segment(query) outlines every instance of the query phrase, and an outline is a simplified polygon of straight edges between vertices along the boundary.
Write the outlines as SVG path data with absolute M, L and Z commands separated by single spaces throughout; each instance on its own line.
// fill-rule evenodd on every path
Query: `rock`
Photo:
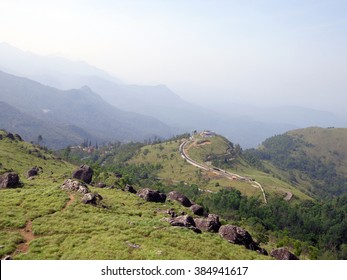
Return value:
M 78 179 L 82 180 L 83 181 L 88 184 L 92 181 L 93 171 L 88 165 L 81 165 L 78 169 L 73 172 L 72 177 Z
M 105 184 L 106 183 L 100 182 L 96 184 L 95 187 L 100 188 L 105 188 L 108 186 Z
M 154 202 L 160 202 L 164 203 L 166 199 L 166 195 L 164 193 L 160 193 L 160 192 L 156 190 L 153 190 L 146 188 L 138 191 L 138 196 L 139 196 L 147 201 Z
M 16 140 L 17 138 L 17 140 L 22 142 L 23 141 L 22 137 L 18 134 L 15 134 L 14 136 Z
M 221 224 L 219 220 L 219 216 L 214 214 L 209 214 L 207 217 L 203 218 L 195 218 L 194 220 L 197 228 L 201 229 L 200 230 L 212 232 L 218 232 L 218 231 L 221 226 Z
M 35 167 L 32 168 L 28 171 L 27 176 L 28 177 L 32 177 L 37 176 L 39 172 L 39 168 L 35 166 Z
M 13 260 L 12 256 L 8 255 L 6 256 L 1 260 Z
M 179 226 L 183 227 L 196 226 L 194 219 L 191 216 L 187 215 L 183 215 L 185 216 L 180 216 L 170 219 L 170 224 L 173 226 Z
M 168 193 L 168 199 L 177 201 L 182 205 L 186 207 L 190 207 L 192 204 L 190 200 L 184 195 L 175 191 L 170 191 L 172 192 Z
M 15 140 L 15 136 L 11 133 L 9 133 L 5 136 L 11 140 Z
M 95 192 L 94 193 L 88 192 L 90 193 L 85 193 L 82 199 L 82 202 L 86 204 L 90 204 L 95 206 L 100 205 L 101 205 L 101 201 L 103 198 L 102 196 Z
M 82 202 L 86 204 L 90 204 L 94 206 L 100 206 L 104 208 L 108 208 L 109 207 L 101 203 L 101 201 L 103 198 L 102 196 L 95 192 L 94 193 L 90 192 L 90 191 L 84 182 L 76 180 L 68 179 L 64 182 L 64 183 L 61 188 L 64 190 L 80 192 L 80 193 L 84 194 L 83 199 L 82 197 Z
M 203 207 L 197 204 L 194 204 L 190 206 L 190 208 L 194 214 L 199 216 L 203 216 L 204 212 L 204 211 Z
M 134 189 L 134 187 L 130 185 L 126 185 L 124 189 L 124 191 L 129 192 L 135 194 L 138 192 Z
M 299 258 L 292 253 L 287 249 L 282 247 L 282 248 L 275 249 L 271 251 L 270 255 L 276 259 L 279 260 L 299 260 Z
M 220 236 L 227 240 L 229 242 L 234 244 L 243 245 L 248 249 L 253 249 L 254 245 L 256 244 L 253 240 L 250 234 L 244 229 L 243 228 L 232 225 L 224 225 L 220 227 L 219 232 Z
M 187 215 L 183 216 L 180 216 L 169 219 L 169 223 L 173 226 L 181 227 L 185 227 L 190 229 L 197 233 L 201 233 L 201 230 L 196 227 L 194 220 L 191 216 Z
M 10 173 L 6 173 L 0 176 L 0 189 L 5 188 L 10 188 L 15 187 L 20 185 L 19 178 L 18 174 L 13 172 L 8 172 Z
M 77 180 L 67 179 L 64 183 L 61 188 L 64 190 L 74 191 L 86 194 L 86 193 L 90 193 L 90 191 L 86 185 L 82 182 Z

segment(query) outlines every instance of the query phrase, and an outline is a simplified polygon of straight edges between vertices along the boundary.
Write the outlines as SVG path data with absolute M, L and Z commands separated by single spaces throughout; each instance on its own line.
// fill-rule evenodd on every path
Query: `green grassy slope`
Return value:
M 104 198 L 104 204 L 110 207 L 106 209 L 83 204 L 80 194 L 63 191 L 60 187 L 66 178 L 70 176 L 75 166 L 55 158 L 48 153 L 25 142 L 10 140 L 5 137 L 0 141 L 0 153 L 1 173 L 11 170 L 19 173 L 22 187 L 1 190 L 0 210 L 2 214 L 0 218 L 0 256 L 10 254 L 16 259 L 268 259 L 266 257 L 237 245 L 233 245 L 224 240 L 217 234 L 207 233 L 197 234 L 190 230 L 171 226 L 162 218 L 168 218 L 166 211 L 171 208 L 175 209 L 178 213 L 184 211 L 192 215 L 189 209 L 183 207 L 176 202 L 156 203 L 146 202 L 136 195 L 114 189 L 98 189 L 90 187 L 92 191 L 98 191 Z M 32 180 L 26 178 L 27 171 L 35 165 L 43 168 L 43 172 Z M 4 136 L 5 131 L 0 133 Z
M 293 185 L 280 179 L 277 175 L 277 170 L 274 168 L 272 174 L 266 173 L 250 165 L 239 155 L 233 155 L 235 147 L 226 139 L 223 137 L 218 135 L 204 139 L 201 139 L 200 135 L 195 136 L 196 140 L 189 149 L 189 154 L 192 158 L 201 162 L 205 161 L 206 164 L 211 164 L 207 159 L 217 155 L 223 160 L 223 156 L 230 163 L 222 166 L 223 169 L 247 178 L 252 178 L 261 184 L 268 195 L 284 196 L 289 192 L 293 194 L 293 198 L 303 199 L 311 199 L 299 190 Z M 250 184 L 237 181 L 233 181 L 231 186 L 240 190 L 244 194 L 249 195 Z M 259 195 L 260 193 L 258 189 L 255 189 L 256 193 Z M 203 144 L 199 144 L 201 141 Z
M 265 160 L 270 168 L 277 168 L 278 172 L 283 174 L 290 181 L 299 188 L 310 195 L 320 198 L 325 198 L 343 194 L 347 192 L 347 129 L 341 128 L 324 128 L 313 127 L 309 128 L 291 131 L 285 134 L 272 137 L 266 140 L 257 152 L 261 158 Z
M 245 195 L 252 196 L 262 199 L 262 195 L 261 191 L 250 183 L 239 180 L 231 180 L 218 175 L 212 172 L 203 171 L 196 167 L 189 164 L 180 156 L 178 148 L 181 142 L 180 140 L 176 140 L 142 147 L 139 153 L 128 162 L 131 163 L 147 163 L 152 164 L 159 163 L 164 167 L 159 171 L 158 176 L 167 182 L 177 183 L 182 181 L 188 184 L 196 184 L 201 189 L 215 192 L 224 188 L 235 188 Z M 231 150 L 231 143 L 223 137 L 218 135 L 204 139 L 195 134 L 195 141 L 187 146 L 187 151 L 190 157 L 199 162 L 212 166 L 212 161 L 208 159 L 215 157 L 227 157 L 230 164 L 222 167 L 223 169 L 240 175 L 249 178 L 253 178 L 262 185 L 267 195 L 275 195 L 285 197 L 289 191 L 294 195 L 292 200 L 299 199 L 312 199 L 299 190 L 293 185 L 280 179 L 276 174 L 276 168 L 272 175 L 261 171 L 251 166 L 241 158 L 237 156 L 233 158 Z
M 141 163 L 155 164 L 157 163 L 161 164 L 163 168 L 160 169 L 158 176 L 163 182 L 167 184 L 183 182 L 187 184 L 196 184 L 202 190 L 215 192 L 223 188 L 235 187 L 245 194 L 251 196 L 255 196 L 261 198 L 261 193 L 255 188 L 244 182 L 232 181 L 217 175 L 212 172 L 208 172 L 202 171 L 196 167 L 188 163 L 181 156 L 178 149 L 181 141 L 177 140 L 142 147 L 139 153 L 127 162 L 140 164 Z M 200 153 L 193 153 L 194 156 Z
M 308 155 L 312 157 L 316 157 L 322 159 L 326 163 L 334 163 L 338 172 L 347 175 L 347 129 L 343 128 L 326 128 L 313 127 L 309 128 L 291 131 L 287 133 L 289 135 L 297 139 L 300 139 L 307 143 L 309 143 L 312 145 L 302 145 L 301 147 Z

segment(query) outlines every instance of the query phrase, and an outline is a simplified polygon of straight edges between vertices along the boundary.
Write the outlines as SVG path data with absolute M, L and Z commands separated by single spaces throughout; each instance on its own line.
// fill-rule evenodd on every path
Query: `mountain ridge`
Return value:
M 102 139 L 105 141 L 111 141 L 115 139 L 123 141 L 129 141 L 133 140 L 142 141 L 149 138 L 155 137 L 167 137 L 173 134 L 170 128 L 163 123 L 154 118 L 134 113 L 123 111 L 112 106 L 106 102 L 98 95 L 92 91 L 87 87 L 65 91 L 61 91 L 51 87 L 42 85 L 29 79 L 17 77 L 0 71 L 1 100 L 25 113 L 29 114 L 35 118 L 61 124 L 71 124 L 81 128 L 94 136 L 94 139 Z
M 291 129 L 303 127 L 308 125 L 335 126 L 339 124 L 344 125 L 347 121 L 328 114 L 325 112 L 308 109 L 293 108 L 289 110 L 280 108 L 272 108 L 258 109 L 246 104 L 227 104 L 221 100 L 217 99 L 204 106 L 198 105 L 198 99 L 194 104 L 186 101 L 163 85 L 151 86 L 129 85 L 99 69 L 88 64 L 73 62 L 63 58 L 59 58 L 59 63 L 55 64 L 57 57 L 53 59 L 49 56 L 43 56 L 27 53 L 8 45 L 0 53 L 0 64 L 7 69 L 14 69 L 15 74 L 27 77 L 62 90 L 68 90 L 72 88 L 80 88 L 87 85 L 107 102 L 120 109 L 153 117 L 163 122 L 173 130 L 174 134 L 197 130 L 202 130 L 208 128 L 226 136 L 229 140 L 239 143 L 244 147 L 255 147 L 267 138 L 273 135 L 283 133 Z

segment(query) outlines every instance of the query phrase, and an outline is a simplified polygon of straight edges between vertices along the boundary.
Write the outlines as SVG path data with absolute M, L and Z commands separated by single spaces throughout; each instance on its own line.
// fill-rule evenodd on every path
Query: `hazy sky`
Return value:
M 74 60 L 84 60 L 115 75 L 128 83 L 147 84 L 166 84 L 177 93 L 189 99 L 199 96 L 203 98 L 221 96 L 230 101 L 254 101 L 254 103 L 283 102 L 299 104 L 299 100 L 307 106 L 342 110 L 347 101 L 347 0 L 341 0 L 260 0 L 256 1 L 242 0 L 111 0 L 60 0 L 56 1 L 36 0 L 0 0 L 0 40 L 22 49 L 41 54 L 58 54 Z

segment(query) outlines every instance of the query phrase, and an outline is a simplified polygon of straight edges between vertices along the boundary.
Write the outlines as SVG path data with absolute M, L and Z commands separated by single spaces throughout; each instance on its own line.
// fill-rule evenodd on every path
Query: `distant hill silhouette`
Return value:
M 66 141 L 71 143 L 85 136 L 91 137 L 93 141 L 101 140 L 106 141 L 111 140 L 130 141 L 134 140 L 141 141 L 153 137 L 166 137 L 172 135 L 170 128 L 166 125 L 152 117 L 142 115 L 123 111 L 112 106 L 106 102 L 99 96 L 87 87 L 65 91 L 46 86 L 28 79 L 15 76 L 0 71 L 0 100 L 13 107 L 20 112 L 27 115 L 17 118 L 17 126 L 22 126 L 25 121 L 33 118 L 37 128 L 48 127 L 47 131 L 54 130 L 57 126 L 61 129 L 69 127 L 66 132 L 70 131 L 72 127 L 74 132 L 71 138 L 68 133 Z M 47 146 L 55 146 L 51 142 L 47 142 Z M 23 137 L 30 136 L 23 131 Z M 43 120 L 46 124 L 41 126 Z M 46 133 L 41 133 L 44 138 Z M 37 129 L 34 133 L 39 134 Z M 19 120 L 23 120 L 22 124 Z

